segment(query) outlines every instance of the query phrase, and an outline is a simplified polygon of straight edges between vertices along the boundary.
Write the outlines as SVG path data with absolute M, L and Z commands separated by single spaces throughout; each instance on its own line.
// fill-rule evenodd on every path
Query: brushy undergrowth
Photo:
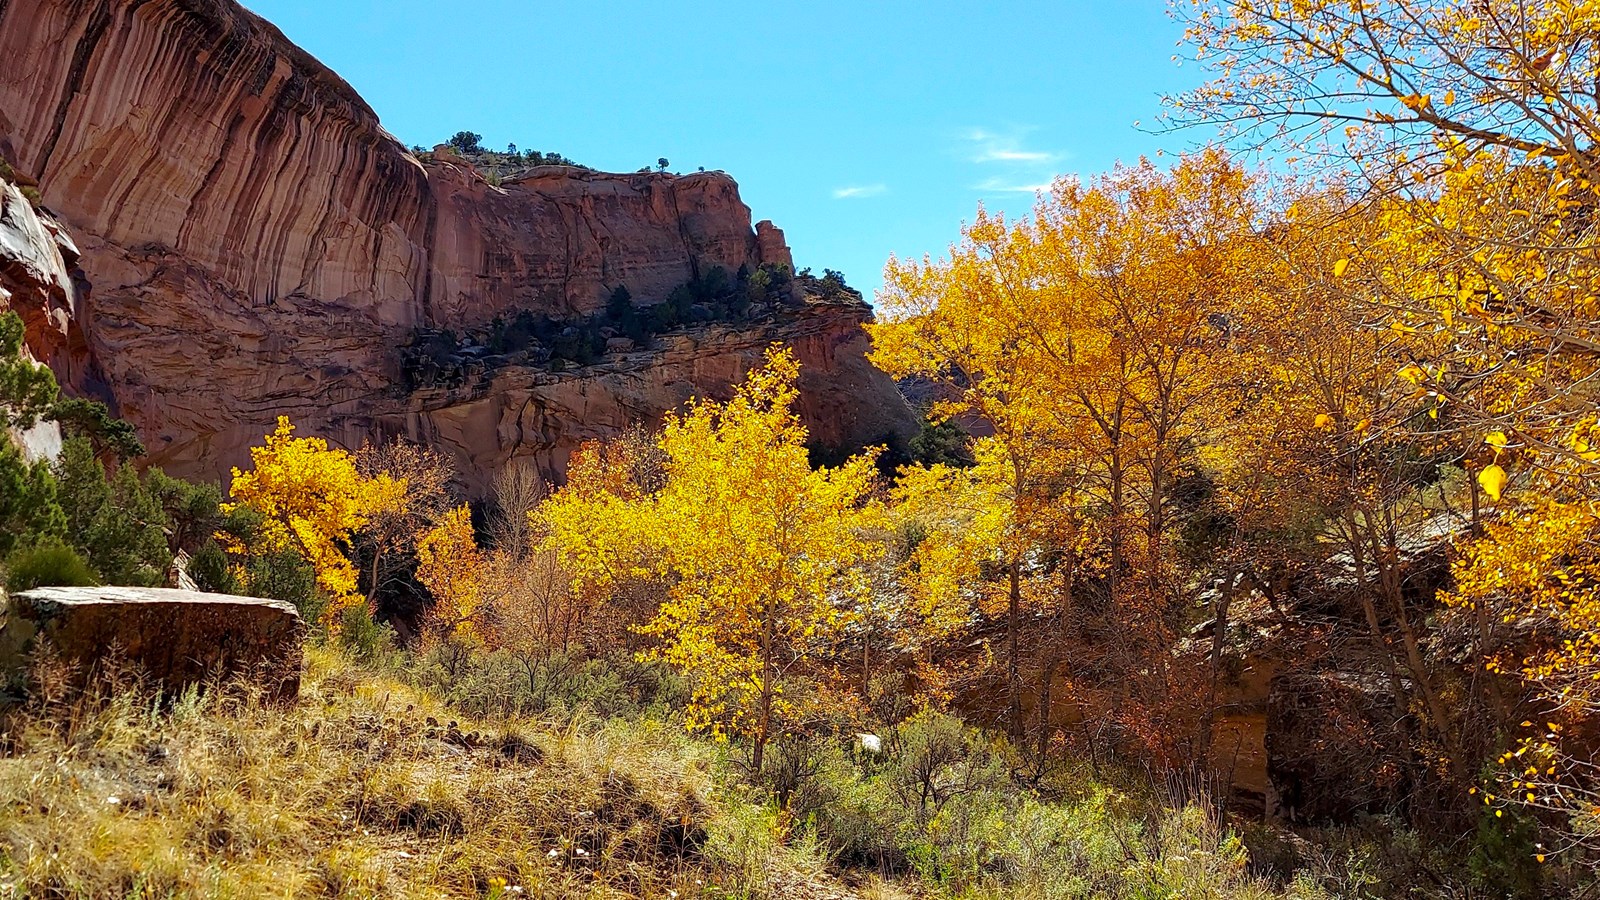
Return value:
M 610 725 L 596 721 L 554 728 L 509 721 L 491 729 L 458 719 L 443 703 L 396 681 L 374 677 L 334 652 L 313 648 L 299 704 L 286 709 L 234 691 L 191 692 L 169 703 L 132 683 L 77 698 L 40 699 L 6 719 L 0 763 L 0 893 L 31 897 L 300 896 L 662 896 L 696 888 L 717 866 L 705 856 L 718 774 L 715 752 L 663 724 Z
M 278 706 L 239 688 L 215 688 L 164 699 L 127 674 L 102 675 L 93 691 L 68 691 L 59 672 L 38 665 L 30 700 L 0 721 L 0 896 L 67 898 L 246 897 L 1170 897 L 1254 898 L 1280 895 L 1250 876 L 1243 846 L 1200 806 L 1158 811 L 1098 786 L 1053 799 L 1011 783 L 1003 750 L 949 719 L 929 714 L 900 727 L 881 758 L 855 759 L 834 744 L 792 761 L 801 777 L 786 789 L 784 809 L 771 789 L 745 786 L 730 750 L 686 736 L 679 726 L 647 715 L 608 719 L 568 709 L 558 716 L 466 720 L 459 708 L 340 650 L 314 646 L 298 703 Z M 1290 896 L 1326 896 L 1307 882 L 1290 888 Z

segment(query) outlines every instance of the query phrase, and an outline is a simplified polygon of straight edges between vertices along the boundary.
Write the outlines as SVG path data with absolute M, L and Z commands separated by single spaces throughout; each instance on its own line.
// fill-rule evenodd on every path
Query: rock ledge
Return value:
M 119 587 L 46 587 L 13 595 L 0 618 L 0 671 L 15 672 L 25 667 L 31 653 L 46 643 L 81 676 L 116 651 L 170 690 L 212 679 L 224 680 L 241 674 L 252 678 L 276 699 L 292 699 L 298 692 L 305 627 L 293 605 L 276 600 L 166 589 Z

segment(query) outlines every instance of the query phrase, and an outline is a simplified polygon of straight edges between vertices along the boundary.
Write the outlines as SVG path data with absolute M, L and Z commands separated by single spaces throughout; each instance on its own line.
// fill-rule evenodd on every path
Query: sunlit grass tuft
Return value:
M 664 725 L 589 721 L 558 727 L 525 722 L 492 725 L 464 720 L 427 695 L 359 668 L 336 652 L 312 648 L 300 703 L 286 708 L 230 691 L 195 692 L 169 702 L 133 684 L 56 703 L 40 701 L 7 717 L 0 769 L 0 882 L 23 897 L 238 896 L 485 896 L 495 891 L 526 896 L 666 895 L 680 881 L 709 880 L 701 855 L 716 785 L 713 752 Z

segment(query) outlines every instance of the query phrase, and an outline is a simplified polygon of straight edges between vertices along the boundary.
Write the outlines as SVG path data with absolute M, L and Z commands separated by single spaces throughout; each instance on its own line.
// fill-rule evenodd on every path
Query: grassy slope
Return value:
M 311 649 L 300 704 L 284 709 L 223 692 L 187 697 L 160 711 L 147 694 L 125 685 L 97 700 L 38 701 L 0 727 L 0 897 L 330 896 L 371 897 L 761 896 L 811 898 L 930 896 L 958 892 L 952 885 L 904 881 L 895 884 L 855 871 L 849 891 L 824 874 L 825 855 L 803 829 L 782 827 L 780 816 L 739 786 L 721 749 L 689 738 L 671 724 L 591 720 L 563 725 L 516 720 L 489 726 L 461 720 L 437 700 L 326 649 Z M 1244 873 L 1244 854 L 1196 809 L 1175 812 L 1152 827 L 1108 816 L 1106 806 L 1087 802 L 1068 808 L 1031 807 L 1037 823 L 1005 822 L 996 834 L 1015 833 L 1021 850 L 1007 850 L 1012 875 L 1005 887 L 968 882 L 958 889 L 967 896 L 1269 896 Z M 1030 836 L 1049 846 L 1027 847 Z

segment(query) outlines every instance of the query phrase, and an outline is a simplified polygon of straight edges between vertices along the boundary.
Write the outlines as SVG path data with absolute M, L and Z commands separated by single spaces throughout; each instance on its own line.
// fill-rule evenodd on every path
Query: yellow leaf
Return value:
M 1349 266 L 1349 259 L 1345 258 L 1341 258 L 1334 263 L 1332 271 L 1335 278 L 1342 278 Z
M 1508 443 L 1508 439 L 1505 433 L 1497 430 L 1488 434 L 1485 438 L 1485 443 L 1492 447 L 1497 451 L 1503 451 Z
M 1478 482 L 1485 492 L 1493 500 L 1498 501 L 1501 497 L 1504 488 L 1507 482 L 1507 472 L 1497 464 L 1492 464 L 1481 471 L 1478 476 Z
M 1318 413 L 1314 420 L 1314 427 L 1321 429 L 1328 427 L 1332 422 L 1332 416 L 1326 413 Z

